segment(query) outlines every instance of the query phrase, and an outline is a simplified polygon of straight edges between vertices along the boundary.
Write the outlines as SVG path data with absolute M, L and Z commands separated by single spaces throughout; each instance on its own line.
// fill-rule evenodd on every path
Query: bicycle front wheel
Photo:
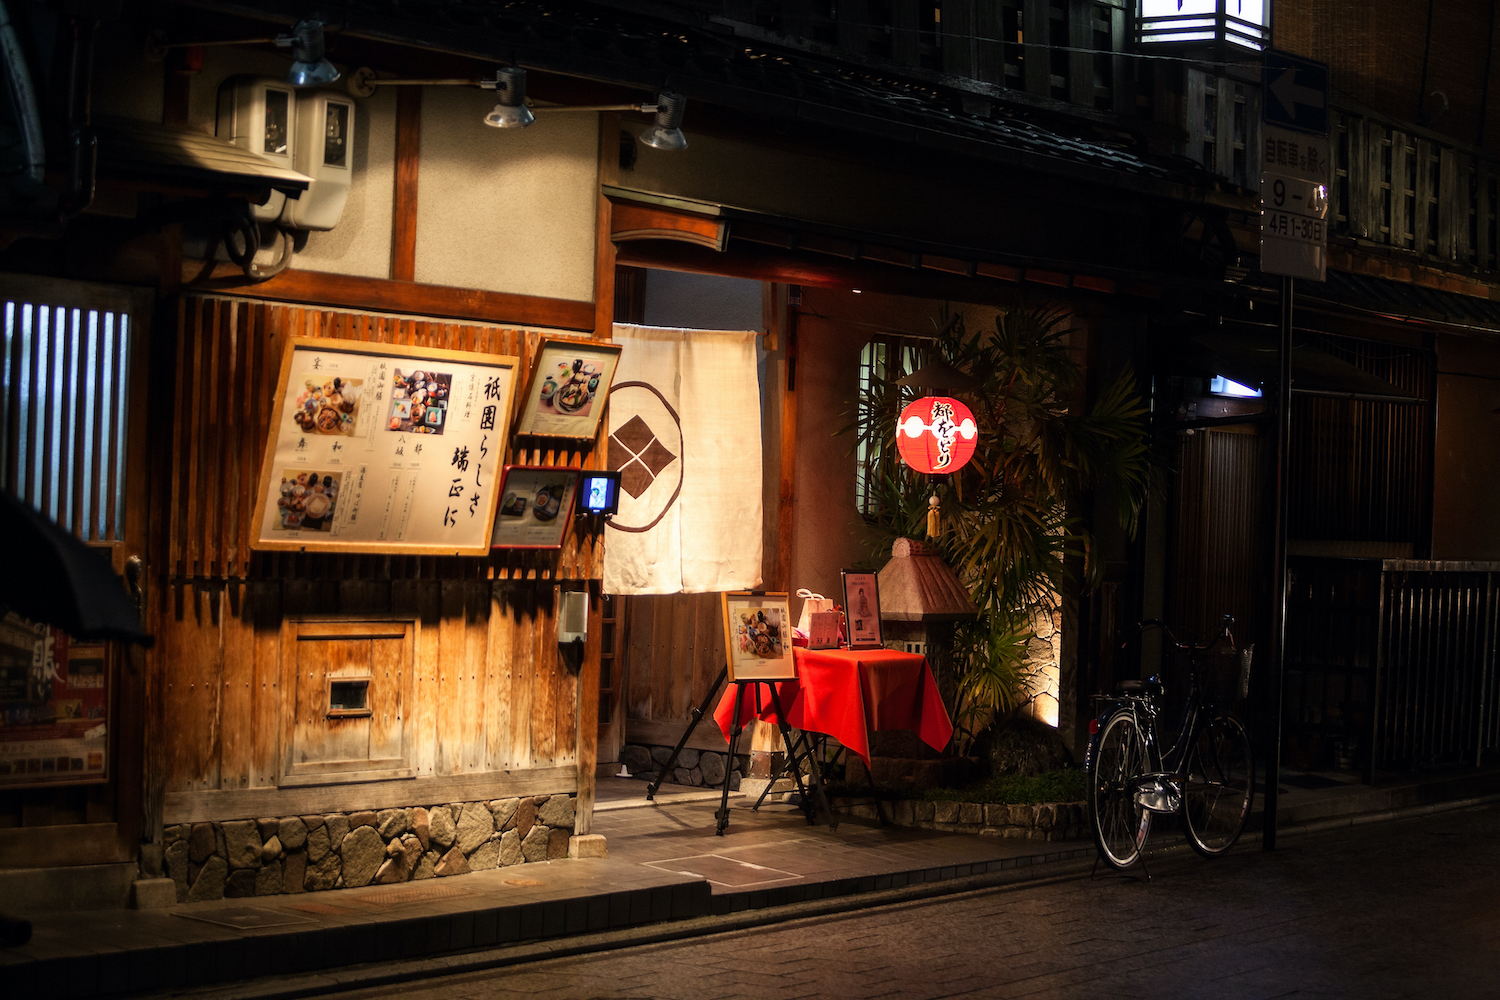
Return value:
M 1243 726 L 1233 715 L 1215 716 L 1200 730 L 1194 743 L 1183 791 L 1183 808 L 1189 842 L 1200 855 L 1211 857 L 1223 854 L 1237 841 L 1249 817 L 1254 792 L 1254 763 L 1249 738 Z
M 1088 805 L 1096 846 L 1100 857 L 1113 868 L 1124 869 L 1137 862 L 1150 830 L 1152 816 L 1134 800 L 1139 777 L 1148 770 L 1146 745 L 1132 712 L 1121 708 L 1110 716 L 1099 733 L 1092 767 L 1088 776 Z

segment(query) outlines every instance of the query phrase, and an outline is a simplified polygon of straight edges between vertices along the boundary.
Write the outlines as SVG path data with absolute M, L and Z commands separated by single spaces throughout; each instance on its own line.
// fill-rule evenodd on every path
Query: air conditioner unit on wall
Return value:
M 289 169 L 294 169 L 294 123 L 296 115 L 297 93 L 286 81 L 266 77 L 236 76 L 223 81 L 218 92 L 215 134 Z M 251 205 L 251 216 L 258 222 L 273 222 L 280 218 L 287 200 L 283 192 L 273 191 L 265 205 Z
M 251 217 L 258 222 L 278 222 L 285 227 L 324 231 L 333 229 L 341 217 L 352 182 L 353 141 L 356 113 L 352 99 L 331 91 L 299 91 L 283 81 L 268 77 L 235 76 L 226 80 L 219 89 L 216 135 L 313 179 L 310 187 L 300 198 L 290 199 L 276 191 L 264 205 L 251 206 Z
M 283 225 L 310 230 L 332 230 L 339 221 L 351 187 L 355 107 L 349 97 L 326 91 L 304 91 L 296 95 L 296 138 L 293 169 L 312 178 L 313 183 L 300 199 L 286 201 L 281 217 Z

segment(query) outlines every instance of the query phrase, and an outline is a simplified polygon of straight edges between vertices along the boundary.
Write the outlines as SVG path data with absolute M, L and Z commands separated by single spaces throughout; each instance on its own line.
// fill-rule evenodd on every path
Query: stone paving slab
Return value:
M 644 797 L 644 782 L 622 782 L 606 791 L 618 808 L 596 814 L 593 831 L 607 836 L 608 858 L 530 864 L 402 885 L 184 904 L 166 910 L 69 912 L 35 915 L 33 941 L 22 948 L 0 949 L 0 994 L 31 997 L 112 995 L 197 989 L 244 980 L 315 975 L 356 978 L 393 961 L 436 970 L 470 961 L 463 956 L 579 947 L 601 935 L 667 938 L 714 919 L 776 919 L 774 911 L 858 905 L 861 894 L 927 893 L 997 879 L 1032 879 L 1093 862 L 1092 842 L 1041 842 L 877 825 L 845 817 L 836 830 L 809 825 L 796 807 L 771 803 L 754 812 L 744 797 L 733 798 L 727 835 L 714 836 L 716 799 L 687 794 L 633 807 L 632 796 Z M 1386 809 L 1500 787 L 1500 770 L 1423 783 L 1420 777 L 1385 788 L 1287 788 L 1281 814 L 1325 822 L 1348 807 Z M 707 856 L 723 859 L 734 872 L 749 863 L 788 874 L 774 883 L 739 884 L 673 861 Z M 1172 835 L 1164 829 L 1151 838 L 1154 849 L 1170 848 Z

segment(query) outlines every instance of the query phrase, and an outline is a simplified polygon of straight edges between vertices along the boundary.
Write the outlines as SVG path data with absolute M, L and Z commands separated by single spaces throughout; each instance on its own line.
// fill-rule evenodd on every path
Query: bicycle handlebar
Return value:
M 1184 642 L 1180 641 L 1168 626 L 1159 619 L 1148 619 L 1137 622 L 1137 629 L 1142 632 L 1152 628 L 1158 628 L 1164 632 L 1169 642 L 1178 650 L 1202 652 L 1211 648 L 1222 639 L 1228 639 L 1232 647 L 1235 643 L 1231 629 L 1234 619 L 1232 615 L 1225 613 L 1222 617 L 1222 627 L 1220 632 L 1212 638 L 1202 643 Z

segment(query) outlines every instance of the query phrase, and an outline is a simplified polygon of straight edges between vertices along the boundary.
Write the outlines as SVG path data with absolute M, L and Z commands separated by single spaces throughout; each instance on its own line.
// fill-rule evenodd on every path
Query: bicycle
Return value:
M 1162 750 L 1157 728 L 1163 690 L 1159 674 L 1145 680 L 1121 680 L 1114 695 L 1095 695 L 1096 714 L 1089 724 L 1090 738 L 1085 762 L 1090 820 L 1099 857 L 1114 869 L 1125 869 L 1139 861 L 1155 815 L 1183 813 L 1189 845 L 1204 858 L 1222 855 L 1238 840 L 1249 816 L 1254 795 L 1254 762 L 1247 730 L 1233 713 L 1206 700 L 1198 669 L 1198 656 L 1227 640 L 1233 649 L 1232 616 L 1224 615 L 1222 631 L 1205 643 L 1180 642 L 1160 620 L 1142 621 L 1139 629 L 1160 628 L 1174 648 L 1189 653 L 1189 687 L 1174 743 Z M 1241 654 L 1237 693 L 1243 699 L 1248 685 L 1248 649 Z

